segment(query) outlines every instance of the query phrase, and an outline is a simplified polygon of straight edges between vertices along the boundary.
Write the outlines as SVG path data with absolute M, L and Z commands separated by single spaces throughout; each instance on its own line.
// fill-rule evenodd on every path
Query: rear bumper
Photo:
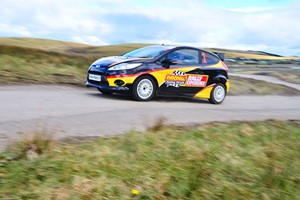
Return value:
M 227 80 L 226 85 L 226 93 L 228 93 L 230 89 L 230 82 L 231 81 Z

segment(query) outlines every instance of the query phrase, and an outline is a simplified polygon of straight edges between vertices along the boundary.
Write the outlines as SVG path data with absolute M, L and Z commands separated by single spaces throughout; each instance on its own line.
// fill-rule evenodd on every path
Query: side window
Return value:
M 197 50 L 189 49 L 181 49 L 172 52 L 167 55 L 167 59 L 170 60 L 174 61 L 178 64 L 186 64 L 190 65 L 195 64 L 199 64 L 199 52 Z
M 203 51 L 202 53 L 201 51 L 201 64 L 204 65 L 210 65 L 217 64 L 219 62 L 219 58 L 209 53 Z

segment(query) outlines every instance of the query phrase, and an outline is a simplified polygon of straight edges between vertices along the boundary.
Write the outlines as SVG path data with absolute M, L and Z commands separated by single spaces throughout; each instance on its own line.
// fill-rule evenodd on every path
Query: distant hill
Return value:
M 96 58 L 107 56 L 116 55 L 121 55 L 134 49 L 143 47 L 152 44 L 123 44 L 102 46 L 98 46 L 76 43 L 63 41 L 42 39 L 28 38 L 14 38 L 0 37 L 0 45 L 10 46 L 14 46 L 26 48 L 31 48 L 54 52 L 61 53 L 91 57 Z M 285 57 L 278 55 L 261 51 L 253 51 L 249 50 L 247 51 L 239 50 L 235 50 L 216 48 L 206 48 L 207 50 L 215 52 L 221 52 L 225 53 L 225 58 L 237 58 L 258 59 L 273 60 L 288 59 L 292 59 L 292 57 Z
M 123 44 L 119 45 L 97 46 L 75 43 L 62 41 L 30 38 L 0 38 L 0 84 L 27 83 L 41 83 L 70 84 L 83 85 L 86 78 L 86 72 L 91 63 L 97 59 L 102 57 L 116 55 L 121 55 L 134 49 L 149 45 L 147 44 Z
M 46 51 L 61 53 L 75 55 L 79 55 L 91 57 L 99 57 L 115 55 L 121 55 L 134 49 L 139 48 L 146 46 L 151 44 L 125 44 L 115 45 L 99 46 L 83 44 L 63 41 L 55 40 L 42 39 L 28 38 L 14 38 L 0 37 L 0 46 L 10 46 L 41 50 Z
M 225 53 L 225 57 L 228 58 L 235 58 L 233 59 L 240 58 L 252 59 L 267 60 L 280 60 L 284 59 L 284 60 L 288 59 L 292 59 L 292 57 L 285 57 L 280 55 L 269 53 L 262 51 L 244 50 L 234 50 L 230 49 L 214 48 L 207 48 L 207 50 L 214 52 L 220 52 Z
M 117 55 L 122 55 L 126 53 L 135 49 L 147 46 L 152 44 L 118 44 L 120 45 L 116 45 L 98 46 L 94 46 L 71 48 L 65 50 L 65 53 L 76 54 L 84 55 L 86 56 L 101 57 Z
M 65 49 L 74 48 L 85 47 L 89 47 L 90 45 L 83 44 L 77 43 L 68 42 L 56 40 L 41 39 L 31 38 L 14 38 L 0 37 L 0 45 L 5 45 L 22 47 L 27 48 L 34 48 L 43 50 L 54 51 L 59 51 L 61 52 L 67 50 Z
M 216 51 L 220 51 L 234 53 L 248 54 L 259 55 L 268 56 L 279 57 L 283 57 L 283 56 L 275 54 L 269 53 L 262 51 L 245 50 L 235 50 L 229 49 L 215 48 L 211 48 L 211 50 Z

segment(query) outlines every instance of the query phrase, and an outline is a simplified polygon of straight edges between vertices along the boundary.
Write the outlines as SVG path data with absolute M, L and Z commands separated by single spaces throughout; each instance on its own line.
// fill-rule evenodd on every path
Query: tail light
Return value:
M 229 70 L 227 66 L 223 61 L 222 63 L 224 68 L 227 73 Z

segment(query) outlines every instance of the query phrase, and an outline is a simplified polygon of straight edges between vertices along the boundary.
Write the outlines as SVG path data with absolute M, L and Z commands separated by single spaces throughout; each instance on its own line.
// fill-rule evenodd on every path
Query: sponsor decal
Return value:
M 203 75 L 188 75 L 185 85 L 186 86 L 190 86 L 194 87 L 192 86 L 201 87 L 205 87 L 207 83 L 208 77 L 209 76 Z
M 185 86 L 188 87 L 205 87 L 207 83 L 208 79 L 208 76 L 206 75 L 190 75 L 178 70 L 177 70 L 170 74 L 166 75 L 165 79 L 165 83 L 168 88 L 169 86 L 176 87 Z
M 172 81 L 185 82 L 186 78 L 186 76 L 181 76 L 171 75 L 167 75 L 165 80 L 168 81 Z
M 169 86 L 176 87 L 181 87 L 179 86 L 185 84 L 186 78 L 186 76 L 184 72 L 177 70 L 176 70 L 172 73 L 174 74 L 170 74 L 166 75 L 165 82 L 168 88 Z

